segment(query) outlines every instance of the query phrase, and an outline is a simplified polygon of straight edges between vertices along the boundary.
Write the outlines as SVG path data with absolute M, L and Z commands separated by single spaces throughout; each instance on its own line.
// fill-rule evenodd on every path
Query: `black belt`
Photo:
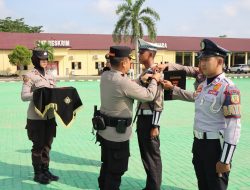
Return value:
M 130 126 L 132 122 L 132 118 L 124 118 L 110 117 L 103 114 L 100 115 L 104 118 L 105 124 L 106 126 L 115 127 L 117 126 L 119 121 L 124 121 L 124 122 L 127 128 L 128 127 Z

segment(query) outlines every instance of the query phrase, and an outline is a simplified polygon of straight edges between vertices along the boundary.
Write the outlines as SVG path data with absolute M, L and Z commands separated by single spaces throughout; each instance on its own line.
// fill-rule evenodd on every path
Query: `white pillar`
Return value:
M 245 52 L 245 64 L 247 64 L 248 58 L 248 52 Z
M 195 52 L 192 52 L 192 65 L 194 68 L 195 64 Z
M 228 57 L 228 68 L 232 67 L 231 66 L 231 54 L 229 54 Z

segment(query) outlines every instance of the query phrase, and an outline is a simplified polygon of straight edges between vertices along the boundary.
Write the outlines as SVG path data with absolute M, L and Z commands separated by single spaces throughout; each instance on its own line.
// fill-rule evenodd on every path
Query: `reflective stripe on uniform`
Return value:
M 222 163 L 229 164 L 231 161 L 234 151 L 236 147 L 236 145 L 229 144 L 225 142 L 224 145 L 222 155 L 220 160 Z

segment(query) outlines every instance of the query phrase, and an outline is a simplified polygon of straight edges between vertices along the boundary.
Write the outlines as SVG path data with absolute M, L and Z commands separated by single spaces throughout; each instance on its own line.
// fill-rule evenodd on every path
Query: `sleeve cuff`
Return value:
M 153 128 L 155 128 L 159 126 L 160 117 L 161 115 L 161 111 L 155 111 L 154 109 L 153 114 L 152 125 L 156 127 Z
M 224 144 L 221 157 L 220 160 L 222 163 L 227 164 L 231 163 L 232 158 L 236 147 L 236 145 L 234 145 L 224 142 Z

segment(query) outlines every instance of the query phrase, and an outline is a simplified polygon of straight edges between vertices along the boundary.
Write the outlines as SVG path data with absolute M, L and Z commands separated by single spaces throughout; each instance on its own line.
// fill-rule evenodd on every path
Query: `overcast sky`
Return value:
M 144 6 L 149 6 L 158 12 L 161 18 L 157 23 L 157 27 L 158 35 L 171 36 L 188 36 L 211 37 L 217 37 L 221 35 L 226 35 L 229 37 L 250 38 L 250 0 L 206 0 L 208 1 L 198 0 L 147 0 Z M 118 18 L 115 12 L 117 5 L 123 1 L 121 0 L 37 0 L 0 0 L 0 18 L 2 19 L 8 16 L 15 18 L 24 18 L 26 23 L 33 26 L 42 26 L 45 33 L 72 33 L 95 34 L 111 34 Z

